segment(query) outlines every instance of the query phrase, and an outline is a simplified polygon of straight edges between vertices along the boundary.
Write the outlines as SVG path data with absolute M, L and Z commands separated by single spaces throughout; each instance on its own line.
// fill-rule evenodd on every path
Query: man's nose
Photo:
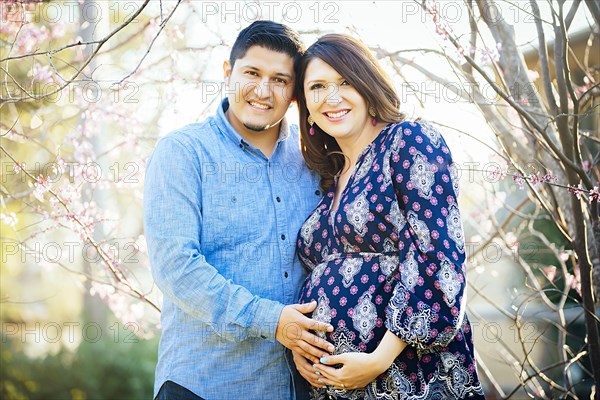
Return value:
M 272 96 L 273 88 L 273 83 L 266 77 L 262 79 L 258 83 L 254 88 L 255 94 L 260 98 L 269 98 Z

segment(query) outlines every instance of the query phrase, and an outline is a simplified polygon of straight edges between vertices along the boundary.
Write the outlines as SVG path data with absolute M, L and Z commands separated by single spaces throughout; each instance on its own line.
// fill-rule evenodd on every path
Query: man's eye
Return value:
M 287 81 L 283 79 L 280 78 L 276 78 L 275 81 L 276 83 L 285 85 L 286 83 L 287 85 Z
M 247 71 L 246 74 L 253 76 L 258 76 L 258 74 L 254 71 Z

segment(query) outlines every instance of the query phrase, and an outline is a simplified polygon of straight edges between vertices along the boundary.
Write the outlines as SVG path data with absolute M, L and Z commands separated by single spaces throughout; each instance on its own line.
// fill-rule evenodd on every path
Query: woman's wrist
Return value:
M 383 346 L 379 346 L 371 353 L 373 356 L 373 368 L 381 374 L 389 368 L 393 363 L 397 355 L 389 351 Z
M 379 344 L 372 354 L 373 356 L 373 367 L 382 373 L 389 368 L 398 356 L 404 350 L 407 345 L 403 340 L 390 331 L 388 330 Z

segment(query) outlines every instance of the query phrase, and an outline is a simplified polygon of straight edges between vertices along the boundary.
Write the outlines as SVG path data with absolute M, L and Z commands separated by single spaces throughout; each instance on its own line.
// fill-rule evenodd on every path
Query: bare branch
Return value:
M 139 16 L 149 3 L 151 0 L 145 0 L 143 4 L 125 21 L 118 27 L 101 40 L 96 42 L 90 42 L 98 45 L 96 48 L 83 64 L 68 81 L 58 88 L 42 95 L 37 95 L 30 97 L 20 98 L 12 99 L 14 98 L 4 99 L 0 98 L 0 104 L 7 102 L 13 103 L 14 102 L 32 100 L 36 100 L 44 98 L 59 92 L 71 84 L 93 60 L 99 52 L 102 47 L 116 34 L 123 29 Z
M 150 43 L 145 53 L 136 66 L 131 72 L 121 79 L 118 83 L 120 85 L 130 77 L 137 72 L 142 63 L 150 52 L 156 40 L 157 39 L 169 20 L 170 20 L 175 11 L 176 11 L 182 0 L 178 0 L 176 4 L 173 8 L 169 14 L 166 19 L 162 20 L 162 0 L 161 3 L 161 21 L 160 28 Z

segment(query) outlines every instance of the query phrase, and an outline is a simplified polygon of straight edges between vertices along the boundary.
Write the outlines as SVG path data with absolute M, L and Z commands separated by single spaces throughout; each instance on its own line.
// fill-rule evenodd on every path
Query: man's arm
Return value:
M 200 201 L 202 194 L 201 165 L 195 154 L 176 138 L 168 137 L 160 140 L 147 165 L 144 196 L 145 232 L 154 280 L 164 295 L 185 312 L 213 327 L 216 333 L 229 340 L 237 341 L 252 337 L 260 337 L 272 340 L 276 339 L 289 348 L 319 357 L 324 352 L 315 348 L 308 343 L 325 345 L 321 339 L 309 332 L 309 328 L 324 328 L 302 314 L 303 308 L 299 309 L 253 295 L 244 287 L 236 284 L 222 276 L 215 267 L 209 264 L 200 250 L 201 230 L 203 219 Z M 281 316 L 284 324 L 278 328 Z

